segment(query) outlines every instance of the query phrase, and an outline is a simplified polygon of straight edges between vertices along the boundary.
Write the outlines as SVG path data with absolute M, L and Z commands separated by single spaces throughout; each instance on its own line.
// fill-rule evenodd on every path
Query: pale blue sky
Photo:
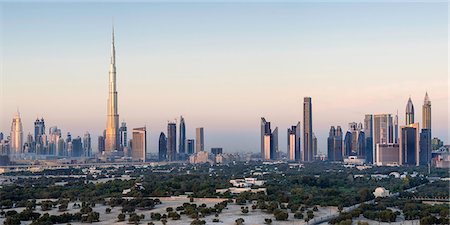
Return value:
M 26 133 L 32 132 L 32 123 L 36 116 L 44 116 L 48 127 L 58 125 L 65 132 L 70 131 L 76 136 L 88 131 L 95 137 L 103 131 L 105 122 L 112 17 L 116 28 L 119 105 L 120 118 L 129 123 L 129 128 L 147 125 L 149 132 L 149 150 L 156 153 L 158 133 L 166 129 L 166 122 L 182 114 L 187 122 L 188 139 L 193 137 L 195 127 L 205 126 L 206 148 L 221 146 L 228 152 L 259 150 L 259 117 L 264 116 L 280 129 L 280 149 L 286 149 L 286 128 L 302 118 L 302 100 L 305 95 L 313 98 L 313 120 L 314 130 L 319 139 L 319 151 L 326 152 L 326 139 L 330 125 L 341 125 L 346 129 L 351 121 L 362 122 L 365 113 L 394 113 L 399 110 L 400 124 L 404 124 L 404 112 L 408 96 L 412 97 L 416 110 L 416 118 L 421 124 L 421 107 L 426 90 L 432 101 L 434 135 L 448 141 L 448 8 L 446 2 L 423 3 L 393 2 L 357 3 L 353 2 L 323 3 L 301 2 L 277 3 L 169 3 L 144 2 L 139 3 L 83 2 L 65 3 L 1 3 L 1 61 L 0 132 L 9 133 L 11 120 L 16 108 L 20 107 Z

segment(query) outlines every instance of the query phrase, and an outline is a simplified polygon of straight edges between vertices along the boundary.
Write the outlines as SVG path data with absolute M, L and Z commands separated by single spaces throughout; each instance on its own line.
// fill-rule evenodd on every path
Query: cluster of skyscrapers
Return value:
M 19 159 L 53 157 L 51 156 L 66 157 L 90 157 L 92 154 L 91 136 L 87 131 L 84 135 L 83 138 L 79 136 L 74 138 L 72 138 L 71 132 L 67 133 L 66 138 L 63 138 L 61 130 L 55 126 L 49 128 L 47 135 L 45 121 L 43 118 L 34 120 L 34 134 L 29 133 L 24 140 L 22 120 L 18 111 L 12 121 L 10 136 L 4 139 L 4 135 L 0 132 L 0 155 L 9 156 L 9 158 L 19 160 Z
M 443 144 L 432 139 L 431 128 L 431 101 L 426 93 L 422 109 L 422 130 L 414 117 L 414 106 L 410 97 L 407 103 L 405 113 L 405 124 L 399 127 L 397 114 L 393 119 L 392 114 L 366 114 L 363 123 L 351 122 L 345 134 L 341 126 L 331 126 L 327 140 L 329 161 L 359 160 L 369 164 L 384 165 L 430 165 L 432 145 Z M 35 157 L 92 157 L 91 136 L 87 131 L 82 138 L 78 137 L 73 138 L 69 132 L 63 139 L 61 130 L 55 126 L 49 128 L 47 134 L 44 118 L 38 119 L 34 122 L 34 135 L 29 133 L 24 139 L 22 121 L 18 111 L 12 121 L 10 136 L 6 138 L 0 132 L 0 163 L 3 156 L 17 159 Z M 117 84 L 116 79 L 115 38 L 113 30 L 112 35 L 111 58 L 109 72 L 109 87 L 106 128 L 98 138 L 98 152 L 100 157 L 108 161 L 123 157 L 130 158 L 135 161 L 146 161 L 147 149 L 147 130 L 145 126 L 132 129 L 132 138 L 128 140 L 128 130 L 125 122 L 119 124 Z M 177 122 L 167 122 L 167 133 L 161 132 L 159 137 L 158 156 L 159 161 L 174 161 L 185 160 L 196 152 L 198 158 L 205 153 L 204 132 L 204 127 L 195 128 L 196 139 L 187 139 L 185 119 L 181 115 L 179 122 L 179 132 L 177 137 Z M 286 156 L 289 161 L 296 161 L 309 162 L 317 159 L 317 139 L 314 134 L 312 120 L 312 97 L 305 97 L 303 103 L 303 127 L 300 121 L 287 129 L 287 149 Z M 272 128 L 271 123 L 262 116 L 261 121 L 261 159 L 266 160 L 274 160 L 282 157 L 278 147 L 278 127 Z M 222 148 L 212 148 L 211 152 L 215 155 L 222 154 Z
M 303 138 L 301 135 L 301 126 L 300 122 L 287 129 L 287 159 L 290 161 L 300 161 L 309 162 L 314 160 L 317 156 L 317 139 L 313 133 L 312 118 L 312 101 L 311 97 L 305 97 L 303 104 Z M 280 153 L 278 149 L 278 126 L 272 131 L 270 122 L 269 122 L 263 117 L 261 120 L 261 158 L 264 160 L 274 160 L 280 158 Z
M 159 161 L 170 161 L 185 160 L 191 155 L 195 152 L 204 151 L 204 127 L 196 128 L 196 139 L 197 141 L 195 146 L 195 139 L 186 139 L 186 126 L 184 118 L 181 115 L 180 119 L 179 126 L 178 147 L 177 145 L 177 126 L 176 122 L 169 122 L 167 126 L 167 135 L 163 132 L 161 132 L 159 138 L 158 153 L 158 157 Z M 177 147 L 179 148 L 177 152 Z
M 422 121 L 423 126 L 421 130 L 418 122 L 415 122 L 414 113 L 414 106 L 410 97 L 408 100 L 405 111 L 405 125 L 399 127 L 397 114 L 394 119 L 391 114 L 385 114 L 365 115 L 364 122 L 364 126 L 360 123 L 349 123 L 349 131 L 344 135 L 340 126 L 335 127 L 331 126 L 328 141 L 328 160 L 333 161 L 341 161 L 349 158 L 361 160 L 366 163 L 380 165 L 430 165 L 431 161 L 432 142 L 431 129 L 431 102 L 426 92 L 422 109 Z

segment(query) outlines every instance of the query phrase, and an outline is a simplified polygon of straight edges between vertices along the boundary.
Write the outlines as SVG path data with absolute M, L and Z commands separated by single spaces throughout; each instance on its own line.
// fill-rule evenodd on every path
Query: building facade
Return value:
M 131 156 L 132 160 L 145 162 L 146 160 L 147 146 L 147 142 L 146 137 L 147 139 L 147 134 L 146 127 L 142 127 L 138 128 L 134 128 L 132 131 L 132 137 Z
M 196 152 L 204 151 L 205 144 L 204 143 L 204 128 L 202 127 L 198 128 L 196 128 Z
M 177 160 L 176 141 L 177 137 L 176 132 L 176 123 L 173 123 L 169 122 L 167 128 L 167 160 L 170 161 L 175 161 Z
M 313 142 L 313 135 L 312 114 L 312 101 L 311 97 L 306 97 L 304 98 L 303 107 L 303 142 L 302 161 L 308 162 L 313 161 L 314 157 Z

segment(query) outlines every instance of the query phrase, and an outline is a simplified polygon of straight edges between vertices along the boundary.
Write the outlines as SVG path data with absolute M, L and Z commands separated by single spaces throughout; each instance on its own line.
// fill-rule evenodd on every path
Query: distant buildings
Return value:
M 202 127 L 198 128 L 196 128 L 196 152 L 204 151 L 204 128 Z
M 162 132 L 161 131 L 159 138 L 159 145 L 158 149 L 159 149 L 158 153 L 159 157 L 159 161 L 166 161 L 167 159 L 167 140 L 166 135 Z
M 131 155 L 132 159 L 136 161 L 141 161 L 145 162 L 146 158 L 147 148 L 147 142 L 146 137 L 147 139 L 147 134 L 146 127 L 142 127 L 138 128 L 134 128 L 132 131 L 132 138 Z
M 200 151 L 193 154 L 189 157 L 189 162 L 192 164 L 200 164 L 210 162 L 209 157 L 209 153 L 205 151 Z
M 303 144 L 302 161 L 307 161 L 305 162 L 313 161 L 314 157 L 313 140 L 313 136 L 312 115 L 312 104 L 311 97 L 306 97 L 304 98 L 303 109 Z
M 343 151 L 342 146 L 343 148 L 343 143 L 342 130 L 340 126 L 336 126 L 338 127 L 336 128 L 332 125 L 329 132 L 328 140 L 327 138 L 328 152 L 328 160 L 331 161 L 342 161 L 343 159 Z
M 300 147 L 301 141 L 301 136 L 300 132 L 301 132 L 300 122 L 298 122 L 297 125 L 293 126 L 287 130 L 287 156 L 289 161 L 300 161 L 301 157 Z
M 214 148 L 211 148 L 211 154 L 213 154 L 215 156 L 223 153 L 223 149 L 221 148 L 216 148 L 218 147 Z
M 272 160 L 276 159 L 277 154 L 278 150 L 278 128 L 276 127 L 272 133 L 272 131 L 270 126 L 270 122 L 266 122 L 265 118 L 261 118 L 261 134 L 263 146 L 263 153 L 262 158 L 265 160 Z
M 175 161 L 177 160 L 176 143 L 176 125 L 177 124 L 169 122 L 167 128 L 167 160 L 170 161 Z

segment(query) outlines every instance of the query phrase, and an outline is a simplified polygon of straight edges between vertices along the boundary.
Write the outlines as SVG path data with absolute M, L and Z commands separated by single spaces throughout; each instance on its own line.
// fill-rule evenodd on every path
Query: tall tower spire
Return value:
M 422 114 L 423 122 L 422 120 L 423 128 L 426 129 L 431 129 L 431 102 L 429 98 L 427 91 L 424 98 L 424 103 L 422 109 Z
M 112 27 L 112 34 L 111 55 L 111 59 L 109 73 L 109 91 L 107 107 L 107 124 L 106 128 L 105 149 L 106 153 L 108 154 L 115 150 L 119 150 L 119 137 L 118 133 L 119 127 L 118 102 L 117 96 L 116 73 L 115 47 L 115 39 L 114 24 Z
M 414 123 L 414 108 L 411 98 L 411 96 L 408 100 L 406 108 L 406 125 L 409 125 Z

